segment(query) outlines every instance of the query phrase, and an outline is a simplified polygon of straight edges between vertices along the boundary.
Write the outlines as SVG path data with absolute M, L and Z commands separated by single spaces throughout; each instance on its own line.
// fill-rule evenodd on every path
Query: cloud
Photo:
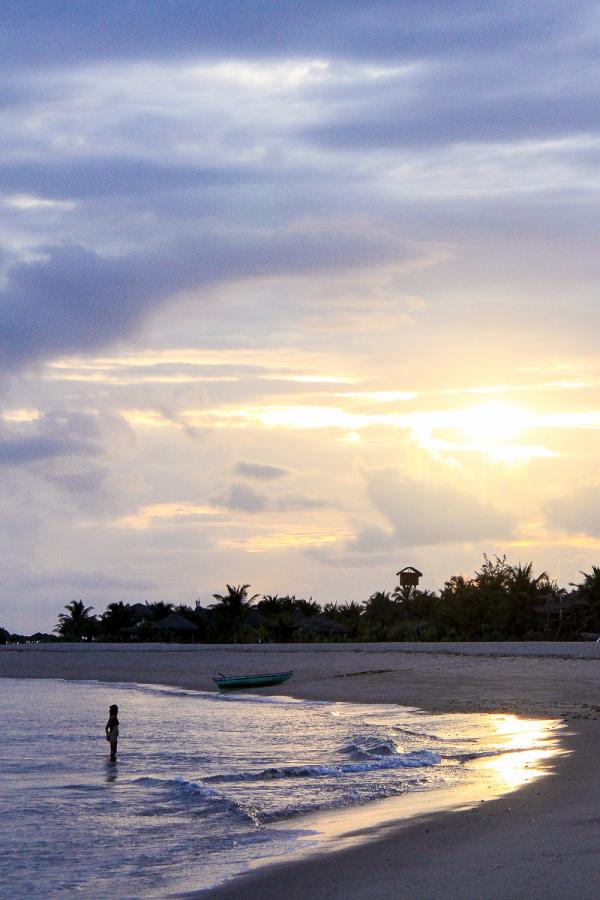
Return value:
M 241 461 L 236 464 L 235 469 L 236 473 L 245 477 L 260 480 L 270 481 L 284 477 L 290 474 L 290 470 L 284 467 L 268 464 L 263 464 Z
M 84 469 L 65 471 L 47 472 L 47 478 L 67 493 L 75 497 L 81 497 L 86 509 L 90 511 L 90 500 L 96 505 L 110 473 L 109 467 L 100 465 L 94 466 L 87 465 Z
M 600 537 L 600 486 L 596 484 L 590 484 L 573 490 L 561 497 L 546 501 L 543 508 L 549 524 L 571 534 L 584 534 L 594 537 Z
M 202 237 L 127 255 L 102 255 L 77 245 L 45 248 L 36 260 L 15 262 L 8 270 L 7 282 L 0 295 L 0 367 L 8 370 L 61 354 L 94 350 L 113 340 L 129 336 L 160 303 L 185 289 L 199 289 L 218 282 L 380 265 L 427 264 L 428 250 L 402 239 L 395 226 L 381 222 L 325 222 L 314 219 L 290 224 L 286 231 L 228 235 L 206 233 Z
M 426 197 L 454 190 L 496 203 L 508 188 L 531 190 L 531 178 L 546 198 L 548 185 L 572 187 L 572 170 L 586 187 L 595 159 L 584 159 L 580 148 L 554 147 L 550 168 L 536 166 L 541 139 L 596 134 L 599 108 L 591 58 L 589 71 L 572 63 L 590 54 L 582 7 L 569 5 L 567 40 L 562 5 L 527 11 L 514 2 L 484 12 L 478 4 L 438 2 L 426 6 L 385 2 L 367 8 L 357 2 L 267 4 L 184 4 L 176 11 L 162 3 L 131 3 L 114 15 L 85 3 L 67 13 L 51 3 L 9 4 L 4 13 L 4 58 L 8 67 L 28 66 L 28 79 L 15 75 L 5 89 L 3 131 L 8 148 L 0 167 L 0 205 L 7 222 L 6 248 L 17 258 L 8 269 L 0 300 L 0 367 L 13 371 L 63 353 L 86 352 L 135 335 L 154 312 L 183 292 L 193 292 L 199 322 L 208 288 L 253 279 L 300 277 L 381 269 L 406 275 L 448 258 L 447 241 L 412 240 L 412 234 L 424 235 L 423 221 L 405 227 L 411 211 L 399 205 L 399 197 L 412 194 L 422 206 Z M 335 327 L 357 328 L 356 319 L 344 310 Z M 439 149 L 449 142 L 462 144 L 451 159 Z M 493 149 L 481 143 L 507 141 L 505 157 Z M 438 207 L 429 233 L 439 234 Z M 14 197 L 30 197 L 30 202 L 14 208 Z M 525 138 L 535 143 L 532 151 L 519 146 Z M 319 304 L 330 291 L 321 283 Z
M 263 512 L 269 510 L 285 513 L 301 512 L 322 508 L 328 505 L 325 501 L 296 493 L 291 493 L 272 498 L 258 492 L 249 486 L 242 483 L 233 483 L 225 491 L 210 500 L 214 506 L 251 513 Z
M 63 66 L 86 59 L 180 58 L 201 55 L 277 56 L 307 53 L 380 60 L 404 55 L 434 52 L 444 55 L 476 49 L 480 52 L 507 51 L 548 36 L 579 16 L 586 4 L 557 2 L 547 6 L 524 7 L 522 3 L 510 2 L 488 8 L 469 0 L 432 0 L 426 7 L 414 0 L 383 0 L 366 8 L 361 0 L 291 0 L 283 8 L 279 0 L 264 0 L 258 5 L 239 0 L 203 0 L 202 4 L 166 4 L 158 0 L 135 0 L 124 5 L 111 0 L 99 5 L 90 2 L 64 6 L 49 0 L 30 0 L 26 8 L 16 0 L 10 0 L 3 6 L 3 28 L 2 57 L 12 68 L 26 66 Z
M 255 513 L 260 512 L 266 509 L 268 505 L 268 499 L 250 487 L 241 483 L 237 483 L 229 486 L 226 491 L 212 499 L 211 503 L 216 506 L 221 506 L 233 510 L 237 510 L 250 513 Z
M 0 105 L 3 147 L 0 169 L 0 371 L 5 407 L 16 415 L 0 421 L 1 503 L 7 529 L 3 578 L 23 607 L 35 600 L 26 572 L 72 571 L 68 598 L 88 595 L 96 605 L 125 596 L 118 584 L 94 589 L 78 573 L 97 573 L 99 558 L 116 575 L 152 581 L 143 599 L 189 599 L 233 570 L 258 585 L 267 568 L 288 589 L 340 600 L 360 590 L 363 599 L 407 560 L 435 576 L 473 564 L 475 548 L 501 549 L 519 517 L 518 538 L 529 535 L 549 483 L 563 483 L 574 464 L 594 482 L 594 435 L 547 425 L 559 457 L 500 467 L 457 445 L 457 422 L 428 428 L 437 411 L 453 411 L 463 400 L 439 389 L 509 384 L 522 368 L 597 354 L 599 100 L 598 17 L 586 2 L 483 4 L 474 0 L 297 0 L 104 3 L 6 0 L 0 15 Z M 582 491 L 545 508 L 557 527 L 598 533 L 596 513 Z M 598 409 L 596 387 L 593 394 L 521 393 L 518 400 L 540 412 Z M 61 585 L 39 583 L 53 625 Z M 103 418 L 117 409 L 123 433 Z M 50 410 L 33 422 L 24 411 Z
M 50 206 L 71 197 L 80 200 L 100 198 L 114 199 L 131 197 L 140 200 L 181 193 L 182 211 L 185 210 L 185 194 L 209 187 L 232 188 L 246 184 L 257 184 L 276 180 L 277 173 L 257 164 L 233 165 L 196 165 L 170 162 L 166 160 L 152 161 L 139 156 L 137 150 L 132 148 L 128 157 L 91 156 L 81 159 L 65 159 L 57 158 L 40 161 L 25 160 L 0 163 L 0 185 L 3 192 L 24 197 L 21 206 L 25 210 L 28 205 L 25 198 L 31 194 L 41 194 L 46 199 L 40 203 Z M 161 125 L 168 130 L 172 125 L 166 116 Z M 31 201 L 28 206 L 34 207 L 35 203 Z
M 412 546 L 505 538 L 511 534 L 513 525 L 510 517 L 491 506 L 474 498 L 457 488 L 445 485 L 433 485 L 424 481 L 401 477 L 396 470 L 380 469 L 367 474 L 367 485 L 368 495 L 376 510 L 390 522 L 393 530 L 391 535 L 383 531 L 379 533 L 372 528 L 358 535 L 356 545 L 364 550 L 374 549 L 379 538 L 388 547 L 393 540 L 398 546 Z
M 325 501 L 295 493 L 281 496 L 274 501 L 274 505 L 277 510 L 284 512 L 290 512 L 323 508 L 330 505 Z
M 398 546 L 398 539 L 395 532 L 371 525 L 368 525 L 359 529 L 355 539 L 349 542 L 348 550 L 352 553 L 359 554 L 368 554 L 369 556 L 374 553 L 379 554 L 387 550 L 390 550 Z
M 0 295 L 0 366 L 9 369 L 56 354 L 92 349 L 120 335 L 127 334 L 157 297 L 157 287 L 151 288 L 154 273 L 145 268 L 141 259 L 105 258 L 82 247 L 73 246 L 48 249 L 44 258 L 15 264 L 9 269 L 7 285 Z M 165 281 L 159 277 L 158 296 L 165 290 Z
M 49 413 L 23 428 L 8 427 L 4 426 L 0 427 L 0 466 L 23 466 L 39 462 L 66 457 L 87 457 L 96 455 L 99 451 L 100 433 L 97 417 L 83 413 Z
M 149 579 L 130 578 L 110 575 L 101 571 L 83 571 L 66 569 L 52 572 L 25 572 L 20 580 L 22 586 L 31 590 L 56 589 L 70 590 L 75 592 L 84 591 L 91 591 L 96 594 L 104 590 L 108 591 L 135 592 L 145 591 L 155 586 Z

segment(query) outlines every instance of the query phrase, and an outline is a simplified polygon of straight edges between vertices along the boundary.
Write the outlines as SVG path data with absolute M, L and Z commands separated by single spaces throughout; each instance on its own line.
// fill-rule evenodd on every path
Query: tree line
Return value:
M 472 577 L 452 576 L 438 592 L 398 585 L 393 591 L 375 591 L 366 601 L 322 604 L 290 595 L 251 595 L 249 584 L 227 585 L 225 593 L 212 595 L 214 602 L 207 607 L 179 605 L 164 602 L 140 603 L 111 602 L 100 615 L 80 600 L 68 603 L 58 617 L 54 639 L 66 641 L 191 641 L 213 643 L 302 642 L 323 641 L 488 641 L 511 640 L 582 640 L 600 636 L 600 567 L 593 566 L 590 573 L 581 572 L 582 580 L 563 589 L 544 572 L 535 575 L 533 564 L 510 564 L 505 556 L 486 557 Z M 0 640 L 19 639 L 0 628 Z M 52 639 L 52 635 L 37 635 L 30 639 Z

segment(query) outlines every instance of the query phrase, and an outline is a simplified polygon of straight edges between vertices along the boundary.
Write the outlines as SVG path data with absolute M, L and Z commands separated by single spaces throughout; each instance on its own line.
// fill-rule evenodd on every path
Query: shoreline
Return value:
M 531 900 L 576 898 L 580 900 L 597 899 L 599 877 L 596 793 L 572 789 L 577 780 L 578 766 L 574 757 L 585 748 L 595 752 L 597 731 L 593 736 L 581 732 L 564 742 L 571 755 L 558 758 L 552 763 L 552 774 L 503 796 L 468 808 L 425 813 L 362 833 L 360 842 L 331 852 L 323 851 L 298 861 L 282 862 L 244 874 L 217 888 L 183 895 L 190 900 L 244 900 L 260 896 L 261 900 L 304 900 L 308 897 L 331 900 L 354 898 L 358 900 L 494 900 Z M 587 822 L 597 833 L 587 831 Z
M 197 690 L 214 690 L 212 676 L 217 672 L 294 670 L 293 681 L 281 687 L 258 690 L 252 693 L 291 695 L 303 699 L 402 704 L 436 712 L 510 712 L 530 718 L 561 718 L 568 726 L 559 743 L 571 753 L 551 759 L 552 774 L 469 810 L 433 813 L 369 830 L 349 848 L 329 849 L 299 860 L 273 864 L 238 877 L 223 886 L 187 895 L 214 900 L 239 900 L 253 896 L 266 900 L 314 900 L 459 898 L 493 900 L 513 898 L 596 898 L 600 881 L 600 831 L 597 804 L 600 764 L 597 751 L 600 740 L 600 644 L 334 645 L 112 645 L 51 644 L 0 646 L 0 677 L 57 678 L 162 684 Z

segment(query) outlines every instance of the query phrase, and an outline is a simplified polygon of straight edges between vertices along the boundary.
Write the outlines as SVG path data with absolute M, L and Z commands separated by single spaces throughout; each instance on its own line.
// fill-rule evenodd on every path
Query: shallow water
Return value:
M 0 896 L 24 898 L 81 896 L 158 897 L 210 886 L 258 864 L 317 846 L 330 815 L 340 822 L 340 811 L 372 810 L 375 823 L 380 801 L 397 798 L 397 818 L 402 818 L 402 805 L 411 794 L 476 783 L 507 791 L 533 776 L 559 722 L 530 722 L 511 716 L 471 715 L 432 715 L 398 706 L 376 706 L 298 701 L 290 698 L 202 693 L 150 686 L 47 680 L 0 679 L 4 697 L 0 762 L 4 776 L 0 795 L 3 809 L 0 866 Z M 120 734 L 117 764 L 109 764 L 104 725 L 112 702 L 119 703 Z

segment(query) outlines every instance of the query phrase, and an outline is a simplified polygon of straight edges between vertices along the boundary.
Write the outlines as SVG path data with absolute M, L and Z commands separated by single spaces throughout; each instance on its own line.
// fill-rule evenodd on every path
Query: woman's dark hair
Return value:
M 109 712 L 112 714 L 113 713 L 118 713 L 118 707 L 116 704 L 112 704 L 109 708 Z

